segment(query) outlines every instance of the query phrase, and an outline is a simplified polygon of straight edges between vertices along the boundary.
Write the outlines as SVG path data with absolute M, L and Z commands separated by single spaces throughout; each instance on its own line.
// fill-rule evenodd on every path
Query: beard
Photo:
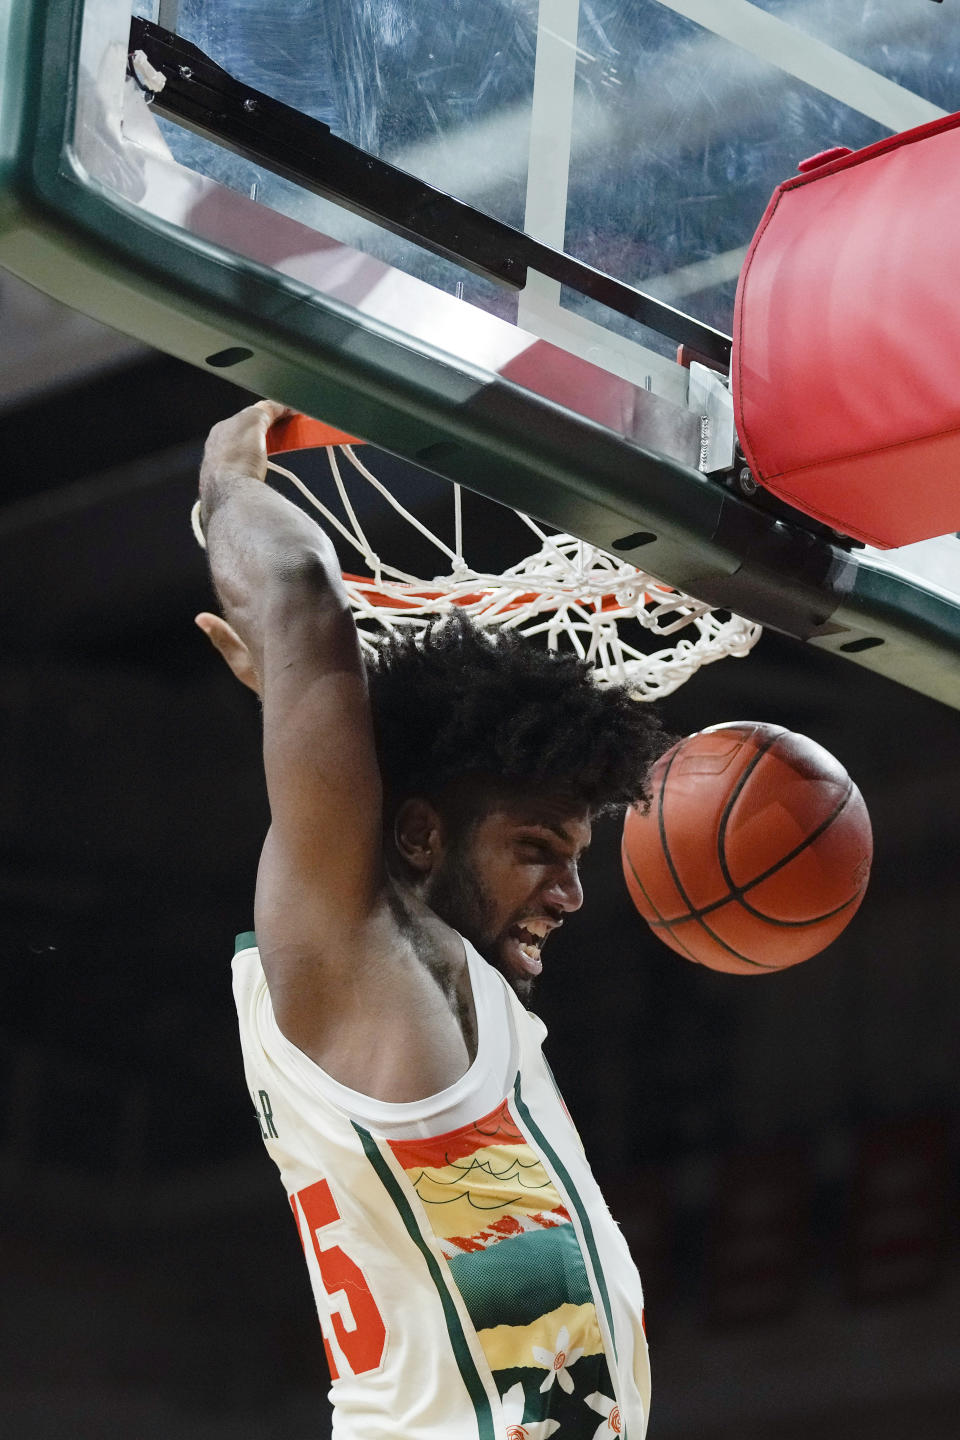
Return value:
M 500 972 L 513 990 L 524 1003 L 529 999 L 533 984 L 532 977 L 519 975 L 505 963 L 501 953 L 501 937 L 496 926 L 496 908 L 492 898 L 477 876 L 467 846 L 459 844 L 449 850 L 440 869 L 434 873 L 424 897 L 427 903 L 441 919 L 467 939 L 484 959 Z

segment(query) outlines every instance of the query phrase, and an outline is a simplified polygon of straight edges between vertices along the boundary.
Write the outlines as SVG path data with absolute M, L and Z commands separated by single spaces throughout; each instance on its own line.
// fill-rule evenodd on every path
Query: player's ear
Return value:
M 433 871 L 445 848 L 445 828 L 439 812 L 429 801 L 421 797 L 413 797 L 404 801 L 398 809 L 394 820 L 393 833 L 394 845 L 399 856 L 422 877 L 426 877 Z
M 203 612 L 195 617 L 195 622 L 221 655 L 237 679 L 262 698 L 260 682 L 248 648 L 236 632 L 222 617 L 207 612 Z

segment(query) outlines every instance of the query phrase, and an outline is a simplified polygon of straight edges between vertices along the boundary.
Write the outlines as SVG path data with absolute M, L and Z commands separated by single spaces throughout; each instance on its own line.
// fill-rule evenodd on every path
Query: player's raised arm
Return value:
M 365 679 L 355 626 L 345 597 L 334 547 L 313 521 L 263 483 L 266 472 L 265 432 L 285 410 L 264 400 L 212 428 L 201 469 L 201 514 L 213 578 L 229 625 L 202 616 L 200 623 L 239 677 L 259 690 L 263 700 L 264 756 L 271 822 L 258 878 L 256 921 L 260 948 L 278 1020 L 293 1040 L 308 1045 L 325 1015 L 334 1024 L 345 956 L 355 958 L 382 890 L 381 793 Z

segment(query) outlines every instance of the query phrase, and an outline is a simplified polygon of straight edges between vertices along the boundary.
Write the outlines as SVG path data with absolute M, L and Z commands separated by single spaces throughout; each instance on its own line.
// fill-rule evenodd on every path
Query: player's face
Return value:
M 563 921 L 565 915 L 580 908 L 583 898 L 579 875 L 579 860 L 591 840 L 591 823 L 587 811 L 570 812 L 569 803 L 540 798 L 506 802 L 489 811 L 470 827 L 463 842 L 452 844 L 431 879 L 428 901 L 440 916 L 466 936 L 489 962 L 497 966 L 523 1000 L 543 968 L 542 952 L 549 936 Z

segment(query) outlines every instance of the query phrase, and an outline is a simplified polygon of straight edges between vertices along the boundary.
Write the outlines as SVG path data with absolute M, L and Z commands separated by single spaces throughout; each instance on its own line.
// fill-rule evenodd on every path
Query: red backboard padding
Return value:
M 843 154 L 784 182 L 772 196 L 741 273 L 736 302 L 732 378 L 738 436 L 756 479 L 785 501 L 850 536 L 886 549 L 960 529 L 960 135 L 960 115 L 952 115 L 853 153 Z

